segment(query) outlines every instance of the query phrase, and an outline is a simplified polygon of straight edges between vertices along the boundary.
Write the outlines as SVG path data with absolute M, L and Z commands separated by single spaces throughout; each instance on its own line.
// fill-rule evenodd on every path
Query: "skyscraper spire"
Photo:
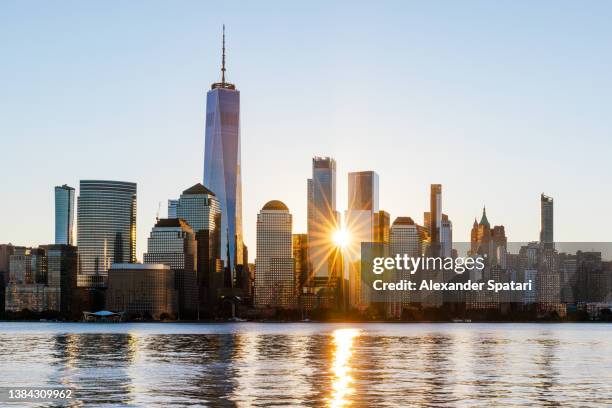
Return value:
M 225 26 L 223 23 L 222 36 L 222 65 L 221 70 L 222 78 L 221 82 L 224 86 L 225 82 L 225 70 L 226 72 L 225 63 Z
M 225 26 L 223 23 L 222 30 L 222 52 L 221 75 L 221 82 L 217 82 L 212 84 L 211 89 L 215 89 L 219 88 L 235 90 L 235 85 L 227 82 L 225 76 L 226 71 L 225 62 Z

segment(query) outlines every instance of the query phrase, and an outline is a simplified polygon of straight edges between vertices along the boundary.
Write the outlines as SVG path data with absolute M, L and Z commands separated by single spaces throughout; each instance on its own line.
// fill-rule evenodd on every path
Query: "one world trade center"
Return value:
M 240 284 L 241 275 L 244 265 L 242 218 L 241 156 L 240 131 L 240 94 L 235 85 L 225 81 L 225 31 L 223 27 L 223 45 L 221 75 L 221 82 L 213 83 L 207 94 L 204 163 L 203 181 L 205 186 L 214 192 L 219 202 L 221 213 L 220 237 L 221 245 L 221 258 L 224 262 L 225 270 L 225 286 L 233 287 Z

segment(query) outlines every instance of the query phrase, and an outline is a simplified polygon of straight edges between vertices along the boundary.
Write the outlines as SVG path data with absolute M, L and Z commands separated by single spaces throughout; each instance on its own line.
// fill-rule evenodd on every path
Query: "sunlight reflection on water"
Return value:
M 186 406 L 390 406 L 496 406 L 521 407 L 529 405 L 588 406 L 612 406 L 612 325 L 600 324 L 256 324 L 75 324 L 49 323 L 0 323 L 0 387 L 53 386 L 62 385 L 73 388 L 78 401 L 86 406 L 111 406 L 126 405 L 151 407 Z

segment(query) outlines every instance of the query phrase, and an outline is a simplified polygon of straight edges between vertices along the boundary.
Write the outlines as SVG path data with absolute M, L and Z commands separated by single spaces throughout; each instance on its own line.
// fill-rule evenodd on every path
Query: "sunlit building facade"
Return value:
M 363 171 L 348 173 L 348 208 L 345 214 L 345 228 L 350 238 L 347 246 L 344 250 L 345 271 L 348 276 L 348 300 L 350 307 L 357 308 L 366 307 L 359 302 L 362 284 L 361 275 L 361 244 L 375 242 L 375 228 L 378 224 L 376 218 L 378 214 L 379 192 L 379 178 L 377 173 L 373 171 Z
M 308 180 L 308 201 L 307 205 L 308 213 L 308 218 L 307 222 L 310 264 L 313 268 L 312 273 L 316 283 L 322 282 L 327 283 L 333 273 L 333 258 L 334 250 L 333 235 L 339 224 L 339 215 L 336 208 L 336 163 L 334 159 L 329 157 L 313 157 L 312 162 L 312 178 Z
M 101 287 L 105 285 L 108 270 L 113 263 L 132 263 L 136 261 L 136 204 L 137 190 L 136 183 L 117 181 L 93 180 L 81 180 L 77 208 L 77 239 L 79 251 L 79 263 L 78 286 L 83 287 Z
M 55 244 L 72 245 L 73 241 L 74 208 L 75 189 L 65 184 L 64 185 L 55 187 Z
M 257 250 L 255 266 L 255 290 L 254 305 L 259 308 L 271 308 L 290 309 L 296 307 L 298 296 L 295 279 L 295 263 L 292 250 L 292 216 L 285 204 L 274 199 L 264 205 L 257 217 Z
M 220 232 L 221 246 L 221 258 L 229 276 L 229 281 L 231 288 L 236 285 L 238 274 L 246 267 L 243 246 L 241 165 L 240 114 L 240 94 L 235 85 L 225 81 L 225 33 L 223 39 L 222 75 L 221 82 L 212 84 L 211 90 L 207 92 L 203 184 L 214 192 L 218 200 L 221 212 Z
M 430 214 L 429 225 L 430 247 L 430 254 L 433 256 L 439 256 L 440 254 L 441 243 L 440 238 L 441 238 L 442 208 L 442 184 L 431 184 L 430 189 Z

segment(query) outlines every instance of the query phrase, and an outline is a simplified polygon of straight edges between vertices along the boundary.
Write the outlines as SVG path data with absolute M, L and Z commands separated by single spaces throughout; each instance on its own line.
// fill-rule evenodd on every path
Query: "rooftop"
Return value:
M 204 186 L 200 183 L 198 183 L 193 186 L 183 191 L 183 194 L 190 195 L 199 195 L 206 194 L 215 196 L 214 192 L 213 192 Z
M 267 202 L 262 209 L 263 210 L 268 210 L 285 211 L 289 211 L 288 207 L 282 202 L 278 200 L 274 200 Z

